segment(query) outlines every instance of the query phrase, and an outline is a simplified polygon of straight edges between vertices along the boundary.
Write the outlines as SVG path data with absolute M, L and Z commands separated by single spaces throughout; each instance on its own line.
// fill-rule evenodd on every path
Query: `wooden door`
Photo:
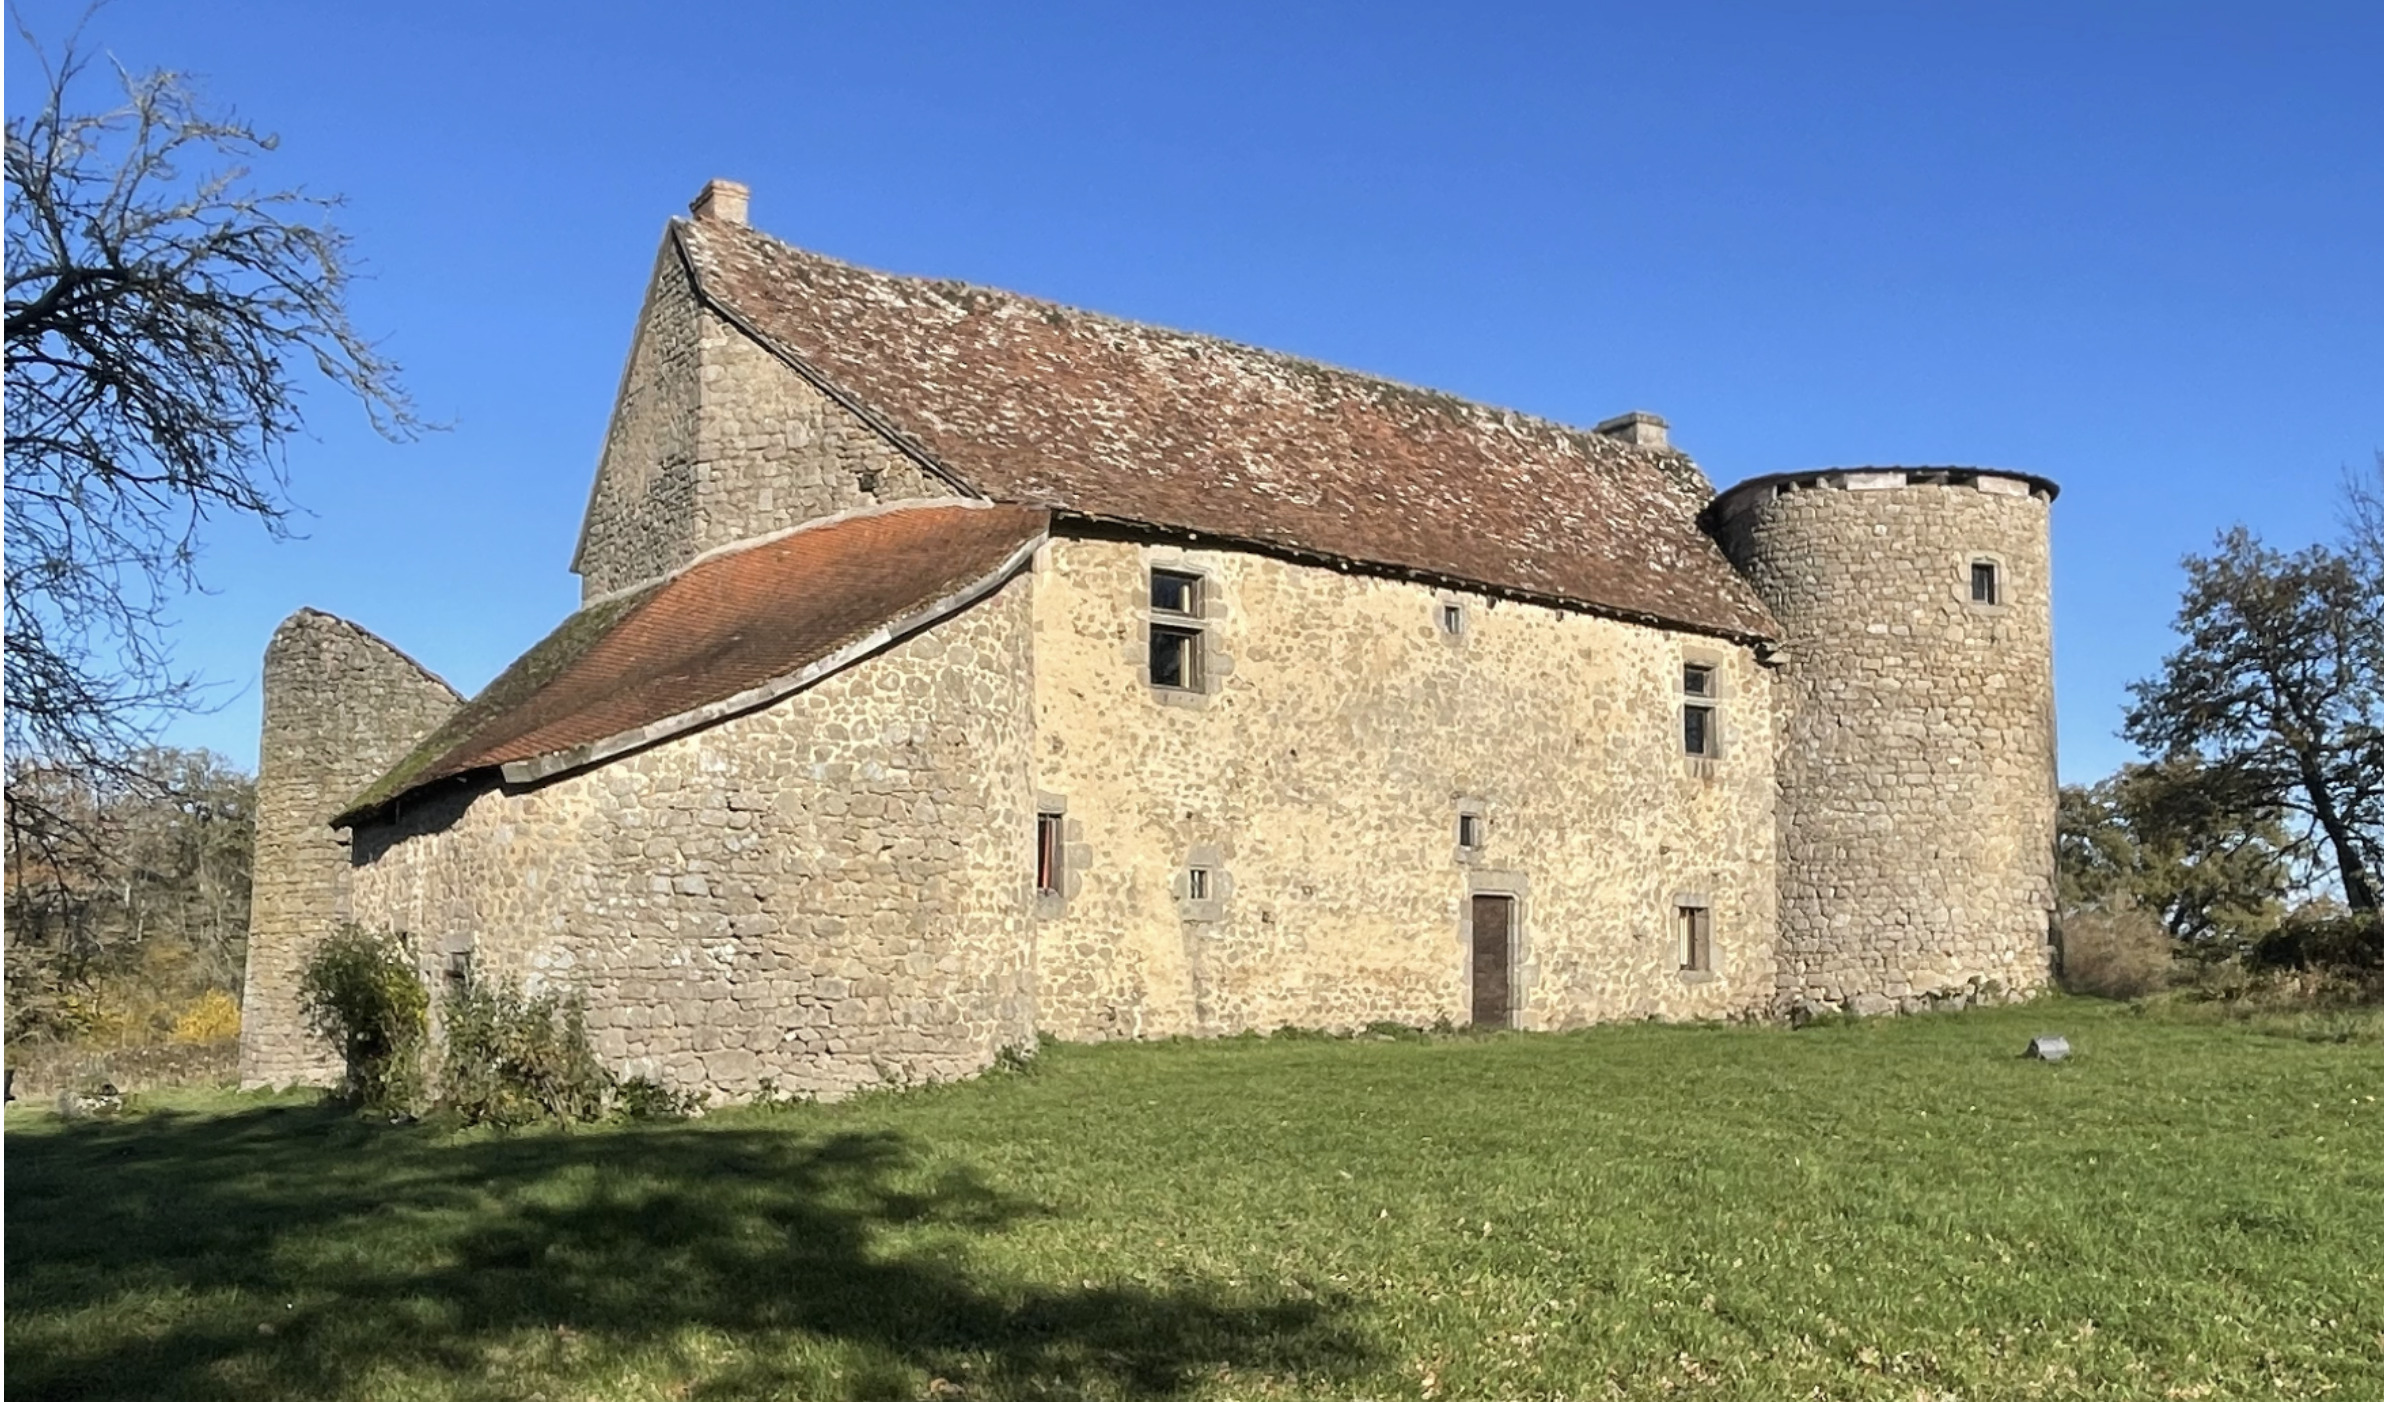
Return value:
M 1471 989 L 1472 1023 L 1479 1026 L 1504 1027 L 1510 1026 L 1512 925 L 1513 899 L 1505 895 L 1472 895 Z

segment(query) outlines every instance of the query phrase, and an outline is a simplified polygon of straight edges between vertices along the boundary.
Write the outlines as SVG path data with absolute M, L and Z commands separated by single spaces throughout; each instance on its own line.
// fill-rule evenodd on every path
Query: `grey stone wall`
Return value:
M 1029 585 L 1024 577 L 956 616 L 771 706 L 543 784 L 448 793 L 359 832 L 355 855 L 357 906 L 375 926 L 405 931 L 433 956 L 470 951 L 477 976 L 584 993 L 598 1050 L 616 1069 L 723 1099 L 751 1095 L 768 1079 L 779 1091 L 833 1096 L 871 1085 L 941 1080 L 983 1070 L 1002 1047 L 1033 1041 L 1036 1011 L 1030 977 L 1031 855 Z
M 703 551 L 877 502 L 956 495 L 859 418 L 827 397 L 756 341 L 702 302 L 669 237 L 654 270 L 597 473 L 574 566 L 582 576 L 585 599 L 672 571 Z
M 699 420 L 699 464 L 692 539 L 696 552 L 722 546 L 840 512 L 893 501 L 957 495 L 944 481 L 928 474 L 863 421 L 825 395 L 737 327 L 709 312 L 702 322 L 704 411 Z
M 705 315 L 675 248 L 668 239 L 659 252 L 638 321 L 590 496 L 573 567 L 582 577 L 584 600 L 663 573 L 695 554 L 694 527 Z
M 1782 822 L 1779 997 L 1882 1011 L 1981 979 L 2024 990 L 2046 983 L 2056 807 L 2047 492 L 2042 485 L 1999 474 L 1846 471 L 1767 481 L 1728 491 L 1716 506 L 1719 538 L 1785 626 L 1780 752 Z M 1997 563 L 2002 598 L 1990 607 L 1970 602 L 1970 565 L 1981 558 Z
M 1770 678 L 1748 649 L 1702 637 L 1230 551 L 1057 536 L 1040 555 L 1037 578 L 1038 787 L 1049 809 L 1063 813 L 1069 872 L 1037 922 L 1041 1028 L 1070 1040 L 1470 1019 L 1468 913 L 1473 892 L 1517 899 L 1513 1026 L 1547 1029 L 1625 1017 L 1708 1018 L 1762 1010 L 1774 1001 L 1777 879 Z M 1148 571 L 1158 566 L 1203 578 L 1206 682 L 1200 693 L 1163 693 L 1147 685 Z M 1714 760 L 1683 754 L 1680 685 L 1687 660 L 1718 666 L 1727 746 Z M 1679 973 L 1671 920 L 1679 895 L 1697 895 L 1713 909 L 1714 968 L 1706 977 Z M 1483 819 L 1482 850 L 1458 850 L 1458 816 L 1466 809 Z M 1187 898 L 1185 869 L 1210 868 L 1211 896 Z M 1445 603 L 1464 611 L 1458 636 L 1438 626 Z
M 319 939 L 351 914 L 348 833 L 330 828 L 328 820 L 450 714 L 460 700 L 446 684 L 372 634 L 344 619 L 303 609 L 279 626 L 265 651 L 250 930 L 244 987 L 240 1077 L 245 1086 L 336 1081 L 341 1067 L 330 1047 L 308 1034 L 299 1015 L 296 993 L 300 972 Z

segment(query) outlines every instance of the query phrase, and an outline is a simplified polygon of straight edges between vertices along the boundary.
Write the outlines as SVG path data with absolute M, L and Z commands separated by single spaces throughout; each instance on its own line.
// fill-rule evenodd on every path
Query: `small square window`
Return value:
M 1149 679 L 1155 687 L 1192 691 L 1200 689 L 1201 631 L 1155 625 L 1151 627 Z
M 1970 565 L 1970 598 L 1975 604 L 1994 605 L 2000 602 L 1999 595 L 1998 569 L 1995 562 L 1980 559 Z
M 472 974 L 472 951 L 451 951 L 447 956 L 444 973 L 447 982 L 452 985 L 462 985 L 470 983 Z
M 1458 844 L 1462 849 L 1477 850 L 1484 846 L 1484 819 L 1480 814 L 1463 813 L 1458 816 Z
M 1150 606 L 1156 611 L 1195 617 L 1201 614 L 1201 576 L 1156 569 L 1150 572 Z
M 1207 900 L 1211 898 L 1211 870 L 1205 867 L 1194 866 L 1187 869 L 1186 878 L 1187 899 L 1195 901 Z
M 1713 706 L 1688 704 L 1683 707 L 1683 724 L 1684 750 L 1686 755 L 1696 757 L 1713 757 L 1718 753 L 1716 719 Z
M 1686 695 L 1697 697 L 1710 697 L 1714 695 L 1715 670 L 1712 666 L 1701 664 L 1686 664 L 1683 669 L 1683 690 Z
M 1465 632 L 1466 616 L 1463 606 L 1457 603 L 1443 603 L 1438 606 L 1437 616 L 1439 631 L 1448 637 L 1459 637 Z
M 1705 973 L 1711 970 L 1711 925 L 1709 908 L 1702 906 L 1679 904 L 1675 910 L 1675 930 L 1679 971 L 1693 973 Z
M 1061 894 L 1063 874 L 1063 814 L 1042 812 L 1037 815 L 1036 838 L 1036 872 L 1037 890 L 1040 895 Z

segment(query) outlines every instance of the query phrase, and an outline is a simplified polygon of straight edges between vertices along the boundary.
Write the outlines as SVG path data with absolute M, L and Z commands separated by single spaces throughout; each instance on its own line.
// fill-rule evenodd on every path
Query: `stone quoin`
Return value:
M 1287 356 L 976 287 L 873 272 L 790 247 L 747 227 L 747 187 L 715 180 L 664 234 L 573 554 L 583 606 L 470 701 L 355 624 L 302 609 L 265 654 L 256 883 L 241 1074 L 248 1085 L 329 1081 L 338 1065 L 300 1023 L 296 981 L 314 945 L 344 921 L 404 935 L 431 984 L 458 973 L 580 995 L 608 1063 L 714 1099 L 967 1077 L 1040 1035 L 1093 1039 L 1446 1021 L 1553 1030 L 1605 1019 L 1876 1013 L 2023 994 L 2047 981 L 2055 808 L 2047 480 L 2002 469 L 1866 467 L 1771 475 L 1718 493 L 1648 412 L 1578 429 Z

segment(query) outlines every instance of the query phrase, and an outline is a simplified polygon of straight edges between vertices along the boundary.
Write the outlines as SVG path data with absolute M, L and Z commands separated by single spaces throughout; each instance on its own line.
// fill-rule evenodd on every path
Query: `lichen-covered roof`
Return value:
M 708 300 L 955 479 L 984 496 L 1104 520 L 1150 525 L 1458 581 L 1750 641 L 1777 630 L 1764 605 L 1695 522 L 1713 489 L 1687 457 L 1277 353 L 1079 311 L 1007 292 L 870 271 L 785 245 L 744 226 L 709 219 L 675 222 L 674 234 Z
M 500 767 L 513 779 L 563 771 L 769 701 L 968 602 L 1000 582 L 1043 536 L 1049 519 L 1042 509 L 939 502 L 834 518 L 702 557 L 676 574 L 591 602 L 522 656 L 332 820 L 347 827 L 414 790 L 447 778 Z

